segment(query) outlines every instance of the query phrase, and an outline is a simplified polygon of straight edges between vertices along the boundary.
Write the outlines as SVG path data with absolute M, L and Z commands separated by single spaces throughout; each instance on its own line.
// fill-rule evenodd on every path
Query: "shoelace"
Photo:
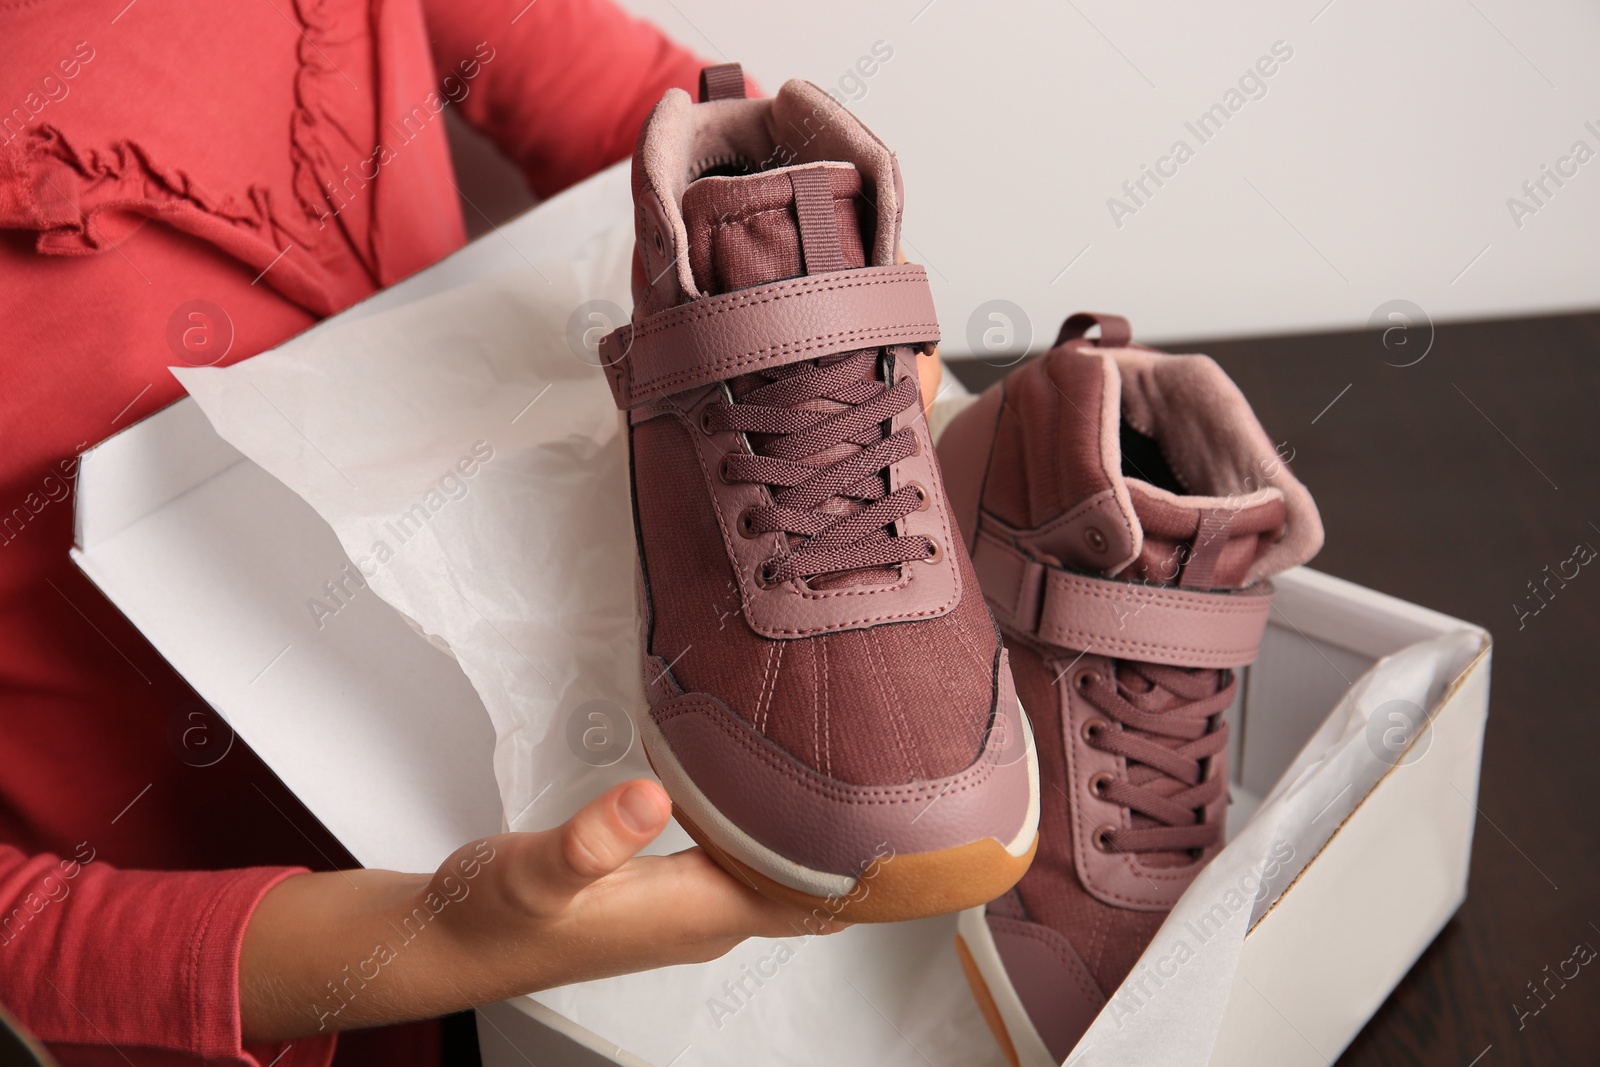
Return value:
M 1202 782 L 1207 760 L 1227 748 L 1227 723 L 1210 726 L 1210 720 L 1230 705 L 1238 682 L 1236 674 L 1214 692 L 1216 671 L 1187 669 L 1129 661 L 1115 661 L 1115 680 L 1106 679 L 1097 671 L 1081 673 L 1075 681 L 1083 698 L 1110 720 L 1097 728 L 1094 719 L 1084 725 L 1084 739 L 1094 748 L 1126 758 L 1129 768 L 1126 778 L 1111 778 L 1095 788 L 1098 796 L 1149 817 L 1162 825 L 1104 830 L 1101 846 L 1114 852 L 1195 851 L 1222 843 L 1223 828 L 1218 821 L 1201 822 L 1201 810 L 1224 795 L 1228 783 L 1221 776 Z M 1182 787 L 1176 791 L 1152 788 L 1168 779 Z M 1187 741 L 1175 748 L 1160 744 L 1157 737 Z
M 876 378 L 877 351 L 863 351 L 832 361 L 793 365 L 761 374 L 770 380 L 740 395 L 735 402 L 708 405 L 702 425 L 708 432 L 735 431 L 766 437 L 753 455 L 731 454 L 724 458 L 721 475 L 726 481 L 763 484 L 774 489 L 773 503 L 749 508 L 739 518 L 740 533 L 747 537 L 781 531 L 790 539 L 790 553 L 766 561 L 758 571 L 758 580 L 765 585 L 835 573 L 936 558 L 940 550 L 927 536 L 892 536 L 889 526 L 927 505 L 927 489 L 915 483 L 887 493 L 882 472 L 892 464 L 917 453 L 918 445 L 910 427 L 886 435 L 883 424 L 921 400 L 918 379 L 909 376 L 890 388 Z M 840 498 L 855 503 L 847 508 L 831 510 L 825 505 Z M 846 452 L 834 462 L 818 461 L 833 450 Z

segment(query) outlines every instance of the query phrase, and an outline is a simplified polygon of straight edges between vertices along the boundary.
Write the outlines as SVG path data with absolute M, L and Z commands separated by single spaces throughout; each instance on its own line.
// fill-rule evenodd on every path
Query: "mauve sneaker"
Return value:
M 960 917 L 957 952 L 984 1013 L 1013 1064 L 1036 1067 L 1061 1063 L 1130 970 L 1180 895 L 1222 846 L 1227 798 L 1227 729 L 1221 714 L 1234 701 L 1238 669 L 1254 661 L 1270 609 L 1272 575 L 1311 558 L 1323 542 L 1320 519 L 1307 491 L 1290 473 L 1236 386 L 1209 357 L 1168 355 L 1130 344 L 1126 319 L 1084 314 L 1069 317 L 1054 350 L 1015 371 L 951 420 L 939 443 L 951 499 L 986 597 L 1002 627 L 1020 694 L 1039 742 L 1043 805 L 1037 861 L 1013 891 Z M 1084 337 L 1098 323 L 1099 339 Z
M 924 269 L 897 263 L 902 191 L 896 158 L 846 110 L 813 84 L 792 80 L 772 99 L 743 99 L 743 80 L 732 67 L 707 70 L 700 103 L 672 89 L 648 117 L 633 160 L 636 225 L 633 321 L 605 338 L 599 352 L 618 406 L 627 413 L 649 710 L 639 725 L 646 751 L 687 831 L 724 867 L 768 896 L 854 921 L 896 921 L 955 911 L 992 899 L 1016 884 L 1034 854 L 1038 816 L 1037 762 L 998 635 L 950 513 L 920 400 L 916 358 L 939 338 Z

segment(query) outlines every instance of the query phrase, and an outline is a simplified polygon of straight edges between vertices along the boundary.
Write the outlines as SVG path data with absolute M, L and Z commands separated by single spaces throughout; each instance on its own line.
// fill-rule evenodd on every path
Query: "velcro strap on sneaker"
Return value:
M 1187 668 L 1235 668 L 1255 661 L 1271 609 L 1272 590 L 1269 583 L 1232 593 L 1203 592 L 1095 577 L 1044 564 L 988 531 L 980 531 L 972 558 L 984 594 L 1000 623 L 1051 645 L 1107 656 Z
M 844 352 L 895 345 L 932 345 L 940 339 L 928 278 L 920 265 L 900 265 L 839 271 L 776 282 L 693 301 L 621 327 L 601 339 L 599 355 L 618 407 L 626 410 L 658 398 L 755 371 Z

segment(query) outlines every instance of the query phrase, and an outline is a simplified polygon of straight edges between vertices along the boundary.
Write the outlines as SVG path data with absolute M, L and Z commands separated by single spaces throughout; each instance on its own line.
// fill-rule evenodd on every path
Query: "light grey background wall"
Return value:
M 1247 0 L 1222 4 L 1101 0 L 811 0 L 807 4 L 710 0 L 623 0 L 713 61 L 740 60 L 771 91 L 789 77 L 804 77 L 834 91 L 899 153 L 906 174 L 908 256 L 929 265 L 951 355 L 967 349 L 966 325 L 976 310 L 981 328 L 1005 329 L 980 306 L 1001 298 L 1023 307 L 1041 343 L 1073 309 L 1116 310 L 1129 316 L 1143 340 L 1361 327 L 1381 304 L 1411 300 L 1438 321 L 1600 305 L 1600 5 L 1578 0 Z M 1217 104 L 1236 107 L 1204 141 L 1188 126 Z M 1171 155 L 1180 140 L 1193 152 L 1181 165 Z M 1170 173 L 1159 187 L 1143 174 L 1158 167 Z

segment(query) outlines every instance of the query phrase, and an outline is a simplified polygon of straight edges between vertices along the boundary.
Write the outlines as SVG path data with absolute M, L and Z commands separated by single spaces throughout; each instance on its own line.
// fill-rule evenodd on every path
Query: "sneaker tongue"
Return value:
M 847 163 L 822 162 L 743 175 L 703 177 L 691 183 L 683 196 L 682 213 L 689 241 L 690 266 L 697 287 L 708 296 L 815 273 L 863 267 L 876 225 L 862 192 L 862 177 L 855 166 Z M 826 200 L 831 194 L 833 227 L 827 227 Z M 800 210 L 796 206 L 796 189 L 802 190 Z
M 698 289 L 710 296 L 811 274 L 864 267 L 876 223 L 870 204 L 862 194 L 862 178 L 854 164 L 821 162 L 744 175 L 703 177 L 689 184 L 682 201 L 691 269 Z M 799 373 L 821 362 L 829 364 L 848 360 L 859 366 L 862 380 L 878 378 L 876 354 L 868 351 L 793 364 L 768 373 L 738 376 L 727 383 L 736 399 L 779 377 Z M 900 579 L 896 568 L 871 568 L 814 577 L 808 583 L 815 588 L 891 583 Z M 843 442 L 805 460 L 813 466 L 828 466 L 863 446 Z M 820 504 L 817 510 L 846 516 L 863 508 L 859 501 L 836 496 Z M 823 398 L 796 404 L 799 409 L 826 412 L 844 411 L 845 405 Z M 774 439 L 751 434 L 752 446 L 761 453 Z

